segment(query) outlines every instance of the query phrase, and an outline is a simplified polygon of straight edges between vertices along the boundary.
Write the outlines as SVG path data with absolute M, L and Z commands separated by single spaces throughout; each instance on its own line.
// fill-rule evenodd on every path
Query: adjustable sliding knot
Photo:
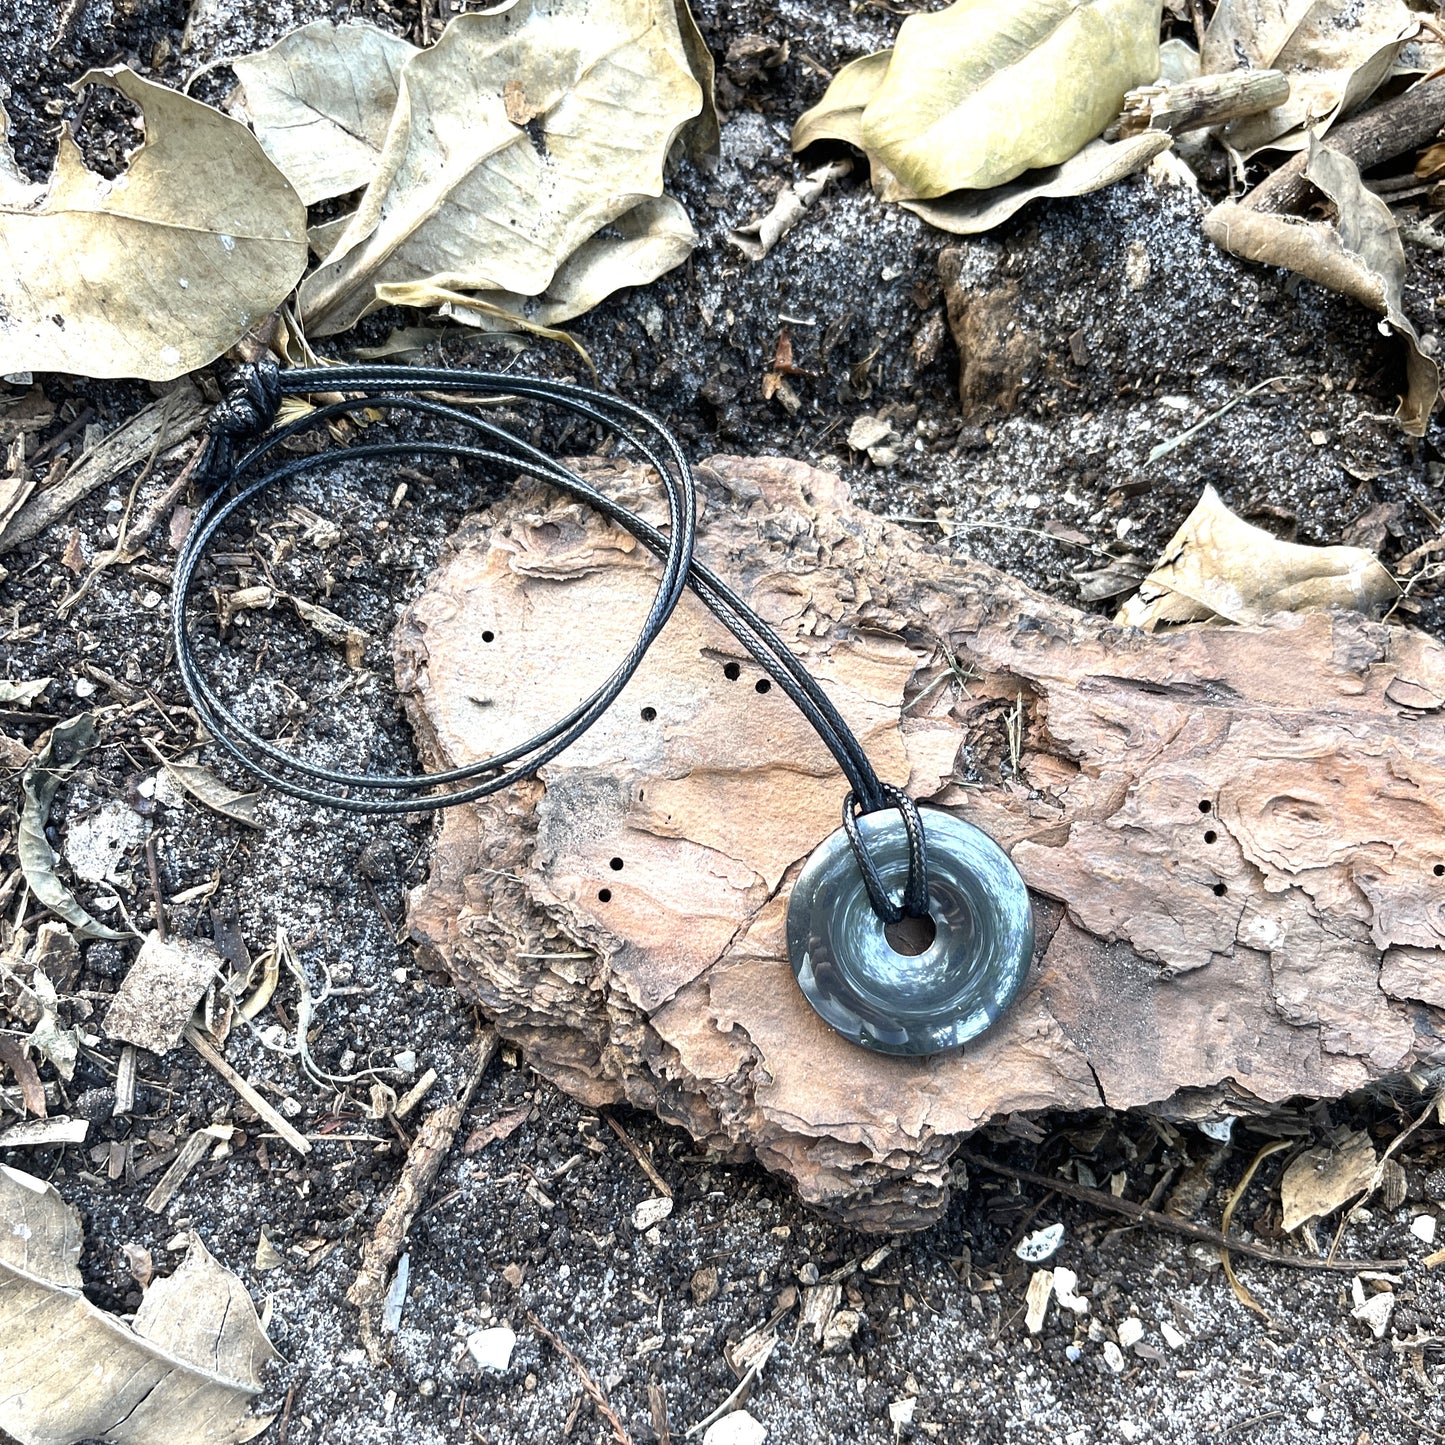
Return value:
M 898 787 L 880 782 L 880 790 L 889 807 L 896 809 L 901 818 L 908 847 L 908 872 L 900 901 L 896 902 L 891 898 L 858 827 L 855 794 L 850 791 L 844 800 L 842 816 L 843 827 L 861 872 L 871 906 L 884 925 L 898 924 L 905 918 L 923 918 L 929 914 L 927 845 L 922 822 L 916 804 Z
M 223 486 L 230 480 L 238 455 L 270 429 L 276 418 L 283 396 L 279 364 L 268 354 L 255 362 L 242 365 L 228 379 L 222 400 L 214 407 L 206 425 L 208 440 L 198 471 L 198 479 L 209 491 Z

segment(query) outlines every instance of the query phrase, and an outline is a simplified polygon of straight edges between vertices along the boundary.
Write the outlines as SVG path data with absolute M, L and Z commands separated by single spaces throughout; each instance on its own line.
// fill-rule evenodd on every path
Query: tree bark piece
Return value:
M 375 1329 L 375 1316 L 383 1301 L 390 1277 L 411 1227 L 430 1192 L 477 1087 L 497 1049 L 497 1035 L 490 1029 L 483 1029 L 469 1047 L 464 1061 L 465 1072 L 458 1094 L 426 1117 L 412 1142 L 400 1176 L 374 1230 L 363 1246 L 361 1267 L 346 1296 L 360 1312 L 360 1336 L 373 1366 L 382 1363 L 383 1351 Z
M 783 935 L 789 887 L 804 857 L 836 827 L 844 784 L 822 744 L 730 635 L 689 594 L 611 711 L 529 785 L 447 814 L 429 881 L 411 897 L 410 927 L 539 1070 L 594 1108 L 627 1102 L 685 1127 L 706 1147 L 787 1175 L 808 1203 L 862 1228 L 924 1227 L 945 1207 L 950 1157 L 966 1134 L 1017 1112 L 1143 1105 L 1175 1119 L 1247 1112 L 1295 1095 L 1332 1096 L 1445 1057 L 1445 784 L 1445 649 L 1421 634 L 1343 613 L 1284 616 L 1268 627 L 1192 626 L 1152 638 L 1037 595 L 1004 574 L 949 554 L 851 505 L 838 478 L 785 458 L 714 458 L 698 471 L 706 499 L 698 551 L 776 627 L 856 729 L 883 777 L 988 829 L 1012 855 L 1035 894 L 1039 947 L 1025 991 L 1004 1022 L 961 1053 L 915 1061 L 870 1055 L 833 1034 L 810 1010 L 792 980 Z M 566 712 L 624 656 L 655 587 L 656 565 L 631 538 L 557 494 L 531 487 L 467 523 L 397 632 L 397 672 L 428 767 L 452 766 L 488 755 Z M 656 517 L 654 494 L 632 470 L 598 466 L 596 484 Z

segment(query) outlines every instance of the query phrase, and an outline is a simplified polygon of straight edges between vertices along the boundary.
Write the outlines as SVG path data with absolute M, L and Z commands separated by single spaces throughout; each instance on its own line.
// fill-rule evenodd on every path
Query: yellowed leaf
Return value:
M 902 24 L 886 74 L 861 114 L 863 149 L 895 179 L 883 193 L 890 199 L 935 197 L 960 188 L 981 189 L 1005 183 L 1029 169 L 1059 165 L 1101 132 L 1119 112 L 1126 91 L 1158 76 L 1160 0 L 1038 0 L 1021 7 L 1013 0 L 957 0 L 948 10 L 910 15 Z
M 300 199 L 245 126 L 196 100 L 146 81 L 121 67 L 85 74 L 80 83 L 111 87 L 141 107 L 147 138 L 122 175 L 112 182 L 88 170 L 67 130 L 61 129 L 56 164 L 48 188 L 29 187 L 20 180 L 10 157 L 0 165 L 0 373 L 34 370 L 166 381 L 212 361 L 285 300 L 306 263 L 305 213 Z
M 801 115 L 793 127 L 791 144 L 794 151 L 801 151 L 818 140 L 835 140 L 845 142 L 861 150 L 865 149 L 862 132 L 863 109 L 875 96 L 887 72 L 893 53 L 888 50 L 851 61 L 837 72 L 821 101 Z

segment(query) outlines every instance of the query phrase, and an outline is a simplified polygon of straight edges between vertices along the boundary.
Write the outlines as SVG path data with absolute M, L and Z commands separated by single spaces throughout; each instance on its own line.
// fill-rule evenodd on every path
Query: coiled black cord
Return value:
M 693 590 L 793 702 L 832 752 L 850 785 L 842 815 L 875 912 L 887 924 L 928 911 L 926 844 L 917 808 L 907 794 L 878 778 L 860 743 L 819 685 L 761 618 L 718 576 L 695 559 L 696 485 L 677 439 L 658 419 L 623 399 L 584 387 L 517 375 L 376 365 L 282 370 L 269 358 L 237 369 L 208 423 L 209 439 L 197 473 L 209 492 L 176 561 L 172 605 L 175 653 L 181 678 L 202 723 L 233 758 L 268 785 L 312 803 L 358 813 L 393 814 L 455 806 L 496 792 L 532 775 L 581 736 L 614 703 L 671 615 L 685 587 Z M 644 623 L 629 652 L 606 680 L 567 715 L 525 741 L 471 765 L 424 775 L 355 774 L 318 765 L 279 748 L 240 721 L 201 671 L 187 622 L 187 605 L 201 558 L 226 523 L 254 497 L 279 482 L 335 461 L 338 454 L 356 458 L 432 456 L 498 464 L 549 482 L 626 529 L 662 560 L 662 577 Z M 523 399 L 597 423 L 655 471 L 665 492 L 669 517 L 666 534 L 589 485 L 580 475 L 492 419 L 419 393 L 466 395 L 491 399 Z M 260 465 L 287 439 L 335 418 L 378 409 L 405 411 L 445 421 L 480 439 L 481 445 L 421 440 L 366 443 L 302 455 L 265 469 Z M 900 900 L 890 897 L 857 827 L 856 816 L 886 809 L 901 813 L 909 844 L 909 874 Z M 347 394 L 281 427 L 273 426 L 283 398 L 321 392 Z

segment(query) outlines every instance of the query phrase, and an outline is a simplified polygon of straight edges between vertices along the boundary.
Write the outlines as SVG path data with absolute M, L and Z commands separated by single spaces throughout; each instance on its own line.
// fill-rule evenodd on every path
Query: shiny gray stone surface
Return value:
M 799 986 L 817 1013 L 838 1032 L 866 1049 L 896 1055 L 926 1055 L 956 1047 L 984 1032 L 1003 1014 L 1022 987 L 1033 952 L 1033 916 L 1026 887 L 1010 859 L 986 833 L 947 812 L 921 808 L 929 859 L 930 914 L 936 931 L 931 943 L 916 955 L 896 951 L 870 904 L 863 879 L 844 830 L 836 830 L 807 860 L 790 899 L 787 930 L 790 961 Z M 860 831 L 891 895 L 899 897 L 907 872 L 907 844 L 900 818 L 890 810 L 859 819 Z

